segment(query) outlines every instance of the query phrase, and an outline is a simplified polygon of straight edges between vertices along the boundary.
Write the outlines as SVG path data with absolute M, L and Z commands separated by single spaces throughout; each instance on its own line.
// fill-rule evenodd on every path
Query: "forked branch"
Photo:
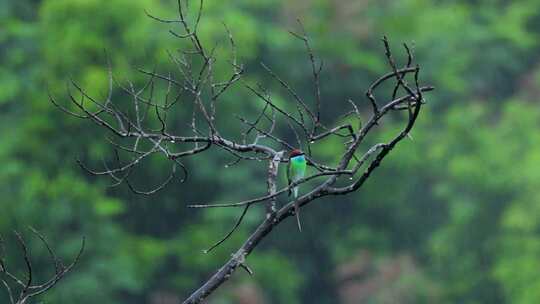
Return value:
M 20 256 L 24 263 L 26 269 L 25 276 L 18 276 L 15 271 L 11 270 L 4 256 L 5 252 L 5 246 L 4 241 L 0 236 L 0 280 L 7 294 L 11 304 L 27 304 L 29 299 L 40 295 L 46 292 L 52 288 L 70 272 L 72 271 L 79 261 L 85 248 L 85 239 L 83 238 L 79 251 L 71 263 L 66 265 L 56 254 L 44 236 L 34 228 L 30 228 L 31 233 L 38 238 L 46 249 L 49 255 L 50 263 L 54 269 L 54 274 L 49 278 L 42 282 L 36 282 L 34 267 L 33 266 L 31 253 L 22 235 L 16 231 L 14 233 L 21 252 Z
M 202 153 L 225 152 L 235 159 L 223 166 L 228 167 L 247 163 L 259 167 L 262 160 L 267 172 L 267 191 L 259 196 L 238 202 L 190 204 L 191 208 L 239 208 L 239 216 L 229 232 L 205 251 L 209 252 L 227 240 L 238 228 L 253 204 L 266 203 L 266 215 L 264 220 L 225 264 L 198 289 L 187 298 L 184 303 L 199 303 L 230 277 L 239 266 L 251 272 L 246 263 L 246 258 L 264 237 L 285 219 L 293 214 L 295 204 L 304 207 L 317 198 L 332 195 L 342 195 L 358 190 L 395 146 L 411 132 L 425 102 L 424 93 L 431 91 L 433 87 L 419 84 L 420 66 L 415 66 L 411 49 L 405 44 L 406 62 L 401 68 L 394 60 L 387 37 L 383 38 L 383 49 L 390 71 L 377 78 L 364 92 L 367 99 L 367 104 L 358 104 L 349 99 L 343 102 L 349 110 L 337 117 L 323 121 L 321 109 L 325 101 L 321 93 L 322 60 L 317 59 L 303 26 L 301 32 L 292 34 L 304 44 L 313 76 L 313 96 L 304 97 L 266 64 L 261 65 L 279 87 L 288 92 L 290 99 L 286 105 L 275 102 L 268 88 L 243 81 L 245 71 L 237 56 L 237 44 L 233 37 L 234 29 L 223 27 L 231 50 L 231 57 L 226 59 L 231 72 L 221 80 L 216 72 L 215 48 L 208 48 L 203 44 L 198 31 L 202 16 L 203 0 L 199 2 L 198 10 L 191 11 L 179 0 L 176 19 L 167 19 L 147 14 L 156 21 L 175 28 L 169 31 L 182 45 L 180 52 L 168 53 L 176 72 L 161 73 L 156 69 L 138 71 L 148 79 L 138 89 L 134 83 L 113 87 L 114 77 L 109 64 L 109 91 L 104 100 L 92 97 L 74 81 L 71 86 L 66 105 L 51 97 L 53 104 L 69 115 L 86 120 L 107 131 L 113 138 L 109 140 L 115 152 L 114 167 L 107 161 L 104 169 L 94 170 L 81 163 L 82 167 L 91 174 L 110 176 L 115 187 L 125 182 L 134 193 L 145 195 L 154 194 L 176 180 L 185 181 L 189 171 L 185 163 L 185 159 L 196 157 Z M 141 162 L 158 155 L 170 161 L 172 173 L 153 188 L 138 191 L 128 179 Z M 306 150 L 307 163 L 317 172 L 283 187 L 279 187 L 277 181 L 279 165 L 288 162 L 287 152 L 295 148 Z M 243 116 L 238 113 L 225 113 L 218 111 L 218 105 L 225 102 L 224 97 L 232 87 L 241 85 L 260 102 L 258 112 Z M 392 113 L 399 118 L 391 120 L 392 124 L 403 123 L 402 129 L 386 142 L 377 143 L 364 150 L 359 147 L 366 145 L 366 137 Z M 320 142 L 329 138 L 335 138 L 342 145 L 335 148 L 338 161 L 322 162 L 311 153 Z M 217 122 L 223 116 L 230 121 L 230 116 L 236 117 L 244 132 L 228 138 Z M 291 202 L 284 194 L 299 184 L 310 190 Z M 171 124 L 169 118 L 180 113 L 185 120 L 182 124 Z M 131 106 L 110 98 L 121 94 L 130 101 Z M 381 84 L 392 84 L 390 91 L 380 94 Z M 175 175 L 177 167 L 184 171 L 180 180 Z M 158 87 L 166 88 L 160 94 L 156 93 Z M 120 158 L 118 151 L 129 156 Z M 403 114 L 407 117 L 401 122 Z

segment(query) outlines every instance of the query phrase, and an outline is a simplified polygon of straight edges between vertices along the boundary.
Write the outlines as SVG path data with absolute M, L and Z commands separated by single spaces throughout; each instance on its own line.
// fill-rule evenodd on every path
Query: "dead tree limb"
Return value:
M 4 241 L 0 236 L 0 281 L 8 295 L 11 304 L 27 304 L 29 299 L 40 295 L 48 291 L 52 288 L 70 272 L 72 271 L 79 261 L 85 248 L 85 239 L 83 238 L 79 251 L 71 263 L 66 265 L 56 254 L 44 236 L 34 228 L 30 228 L 32 234 L 38 238 L 46 249 L 50 258 L 50 262 L 54 269 L 54 273 L 50 278 L 45 281 L 40 283 L 36 283 L 36 279 L 34 275 L 34 268 L 31 259 L 31 253 L 22 235 L 16 231 L 14 233 L 21 252 L 21 258 L 23 259 L 26 270 L 25 277 L 17 276 L 16 272 L 12 271 L 3 255 L 5 251 L 4 246 Z
M 430 86 L 423 86 L 419 84 L 420 66 L 413 66 L 413 56 L 409 47 L 405 45 L 407 60 L 403 67 L 398 66 L 392 54 L 387 37 L 383 37 L 383 49 L 390 71 L 374 81 L 365 92 L 368 104 L 365 108 L 348 99 L 352 109 L 332 121 L 321 121 L 321 105 L 325 102 L 321 92 L 322 63 L 318 63 L 305 31 L 291 34 L 303 42 L 313 73 L 313 96 L 306 100 L 266 64 L 261 65 L 276 83 L 287 91 L 291 97 L 288 107 L 274 101 L 269 91 L 261 85 L 255 86 L 242 81 L 245 71 L 236 54 L 237 45 L 229 28 L 224 28 L 231 47 L 230 75 L 220 80 L 215 73 L 216 58 L 213 49 L 203 45 L 197 28 L 202 17 L 203 0 L 196 12 L 188 12 L 187 6 L 179 0 L 177 19 L 164 19 L 147 13 L 149 17 L 161 23 L 176 26 L 170 33 L 183 43 L 183 48 L 177 53 L 168 52 L 172 63 L 177 69 L 176 73 L 139 70 L 148 79 L 139 89 L 133 84 L 117 85 L 120 92 L 131 99 L 131 110 L 112 99 L 115 80 L 109 63 L 109 91 L 105 99 L 94 98 L 73 80 L 70 85 L 67 104 L 62 104 L 50 94 L 50 101 L 66 114 L 89 121 L 109 132 L 114 139 L 108 139 L 115 151 L 114 165 L 108 164 L 101 170 L 90 169 L 81 162 L 80 166 L 91 174 L 110 176 L 114 186 L 126 183 L 133 192 L 142 195 L 152 195 L 176 180 L 176 169 L 181 168 L 183 175 L 179 180 L 183 183 L 189 175 L 184 160 L 209 151 L 220 151 L 230 154 L 234 159 L 225 168 L 247 162 L 257 165 L 262 161 L 267 162 L 267 190 L 265 194 L 239 202 L 217 203 L 192 203 L 189 208 L 242 208 L 232 230 L 204 252 L 209 252 L 227 240 L 238 228 L 252 205 L 266 202 L 266 217 L 244 243 L 216 273 L 186 299 L 184 303 L 199 303 L 229 278 L 239 266 L 252 273 L 245 263 L 246 258 L 266 235 L 277 225 L 294 213 L 295 202 L 302 208 L 321 196 L 342 195 L 358 190 L 395 146 L 410 133 L 425 102 L 424 93 L 434 89 Z M 252 121 L 235 113 L 240 124 L 246 128 L 238 137 L 227 137 L 217 123 L 222 114 L 216 109 L 231 86 L 243 86 L 260 101 L 260 110 Z M 140 163 L 154 155 L 160 155 L 170 161 L 172 174 L 151 190 L 136 190 L 129 178 Z M 279 164 L 288 162 L 285 151 L 305 147 L 308 165 L 315 169 L 315 173 L 279 189 L 277 182 Z M 402 129 L 386 142 L 378 143 L 363 151 L 361 147 L 369 133 L 393 112 L 401 116 L 405 112 L 406 117 Z M 332 136 L 343 142 L 338 162 L 324 163 L 314 157 L 311 152 L 319 142 Z M 191 119 L 183 124 L 188 128 L 174 130 L 168 123 L 170 110 L 180 105 L 189 105 Z M 309 181 L 314 185 L 294 202 L 283 196 L 292 188 Z M 390 98 L 381 98 L 377 93 L 382 83 L 393 83 Z M 369 116 L 365 124 L 354 125 L 340 122 L 341 118 L 356 117 L 360 123 L 363 115 Z M 295 136 L 291 142 L 279 131 L 285 128 Z M 164 94 L 155 94 L 158 84 L 166 88 Z M 131 156 L 121 160 L 118 150 Z M 288 201 L 279 208 L 277 202 L 282 199 Z M 369 114 L 362 113 L 360 109 L 369 108 Z M 157 122 L 160 127 L 156 128 L 149 121 Z

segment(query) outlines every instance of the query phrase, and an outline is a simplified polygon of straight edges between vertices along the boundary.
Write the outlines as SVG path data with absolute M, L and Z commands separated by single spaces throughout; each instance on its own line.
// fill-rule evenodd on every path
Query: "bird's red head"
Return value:
M 289 157 L 291 158 L 297 156 L 305 154 L 300 150 L 298 149 L 294 149 L 290 152 L 290 156 Z

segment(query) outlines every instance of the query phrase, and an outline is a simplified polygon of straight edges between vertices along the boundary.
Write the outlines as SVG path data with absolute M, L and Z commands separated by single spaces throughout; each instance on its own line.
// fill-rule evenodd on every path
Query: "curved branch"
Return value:
M 70 115 L 87 120 L 118 137 L 118 143 L 110 141 L 112 145 L 130 155 L 130 161 L 122 166 L 117 156 L 118 166 L 98 172 L 88 169 L 79 161 L 82 168 L 95 175 L 110 175 L 118 186 L 124 181 L 134 193 L 149 195 L 161 190 L 173 179 L 175 165 L 179 165 L 187 176 L 188 171 L 180 161 L 216 149 L 233 155 L 236 159 L 225 167 L 247 160 L 268 161 L 267 191 L 265 195 L 238 202 L 219 204 L 191 204 L 191 208 L 243 207 L 243 209 L 231 230 L 205 252 L 209 252 L 227 240 L 240 226 L 251 205 L 266 202 L 266 217 L 228 261 L 183 303 L 199 303 L 230 277 L 239 266 L 252 273 L 245 263 L 246 258 L 258 244 L 274 227 L 293 214 L 295 205 L 302 207 L 323 196 L 346 194 L 358 190 L 396 145 L 410 133 L 425 102 L 422 94 L 434 89 L 430 86 L 420 86 L 418 77 L 420 69 L 412 66 L 414 57 L 408 46 L 404 45 L 407 57 L 404 67 L 399 68 L 392 55 L 387 38 L 383 38 L 384 54 L 391 70 L 374 81 L 367 89 L 365 93 L 372 111 L 366 123 L 362 125 L 359 107 L 349 99 L 352 109 L 339 117 L 344 119 L 354 114 L 359 121 L 357 130 L 350 124 L 335 120 L 331 123 L 321 121 L 321 64 L 316 60 L 304 27 L 301 34 L 290 32 L 305 43 L 313 76 L 313 96 L 308 99 L 302 96 L 263 63 L 263 68 L 289 93 L 298 113 L 294 113 L 272 99 L 265 88 L 252 86 L 243 80 L 244 87 L 263 103 L 261 111 L 254 115 L 255 121 L 248 120 L 235 113 L 247 130 L 227 138 L 216 119 L 217 105 L 221 97 L 237 82 L 241 81 L 244 74 L 243 64 L 237 63 L 236 46 L 230 30 L 225 26 L 232 52 L 231 73 L 223 79 L 214 72 L 215 48 L 205 49 L 198 31 L 203 9 L 202 0 L 192 22 L 188 22 L 185 7 L 181 0 L 177 0 L 177 19 L 163 19 L 146 13 L 152 19 L 166 25 L 175 24 L 180 26 L 180 33 L 170 31 L 172 35 L 189 45 L 175 54 L 167 53 L 177 72 L 160 73 L 156 71 L 138 70 L 148 79 L 138 88 L 130 81 L 126 87 L 116 83 L 121 93 L 132 101 L 128 109 L 119 110 L 118 104 L 112 100 L 113 80 L 110 62 L 108 61 L 109 88 L 107 100 L 103 101 L 93 98 L 73 80 L 68 88 L 70 101 L 74 106 L 76 112 L 62 106 L 50 95 L 50 99 L 54 106 Z M 136 191 L 128 178 L 134 167 L 152 155 L 159 155 L 171 163 L 173 171 L 164 183 L 148 191 Z M 277 175 L 279 164 L 289 161 L 283 150 L 304 149 L 307 163 L 319 172 L 294 182 L 278 190 Z M 407 111 L 408 119 L 402 130 L 387 142 L 375 144 L 366 151 L 359 151 L 369 133 L 393 111 Z M 333 162 L 318 161 L 312 154 L 317 142 L 330 136 L 340 141 L 341 155 L 336 154 Z M 276 210 L 278 196 L 301 184 L 325 176 L 306 194 Z M 168 114 L 189 112 L 178 133 L 168 124 Z M 385 83 L 392 83 L 388 99 L 382 100 L 375 93 Z M 166 86 L 165 94 L 154 93 L 155 84 L 164 82 Z M 23 287 L 31 284 L 31 276 L 27 283 L 8 275 L 8 279 Z M 284 133 L 292 133 L 297 147 L 287 141 Z M 188 106 L 172 113 L 172 106 Z M 74 87 L 80 99 L 69 92 Z M 5 264 L 0 260 L 0 268 L 5 270 Z M 92 102 L 91 107 L 86 106 L 85 102 Z M 26 266 L 31 269 L 29 259 Z M 398 97 L 398 91 L 405 95 Z M 409 80 L 414 74 L 414 82 Z

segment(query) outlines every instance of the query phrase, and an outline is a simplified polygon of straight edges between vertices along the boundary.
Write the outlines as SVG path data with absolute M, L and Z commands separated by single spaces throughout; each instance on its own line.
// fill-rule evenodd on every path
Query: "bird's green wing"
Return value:
M 291 169 L 292 166 L 291 164 L 291 160 L 289 157 L 289 161 L 288 163 L 286 172 L 287 174 L 287 178 L 288 185 L 289 187 L 292 182 L 291 177 L 292 174 Z M 288 192 L 288 196 L 291 196 L 292 192 L 292 189 L 289 189 Z

